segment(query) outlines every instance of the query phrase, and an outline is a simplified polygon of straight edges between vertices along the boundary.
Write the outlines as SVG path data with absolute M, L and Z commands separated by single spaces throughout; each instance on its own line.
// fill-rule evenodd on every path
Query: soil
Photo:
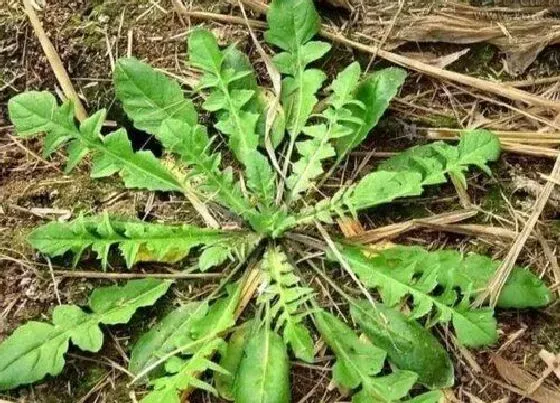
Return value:
M 52 308 L 60 302 L 82 304 L 95 286 L 111 284 L 111 280 L 71 279 L 58 277 L 54 283 L 48 267 L 68 269 L 71 263 L 64 259 L 49 261 L 35 253 L 25 241 L 26 235 L 35 227 L 51 220 L 107 211 L 126 217 L 135 217 L 172 222 L 194 222 L 198 219 L 187 202 L 177 196 L 128 191 L 113 179 L 90 180 L 86 162 L 68 177 L 61 172 L 65 157 L 60 153 L 47 160 L 41 156 L 42 140 L 16 138 L 7 118 L 6 104 L 9 98 L 24 90 L 59 90 L 57 82 L 18 0 L 4 0 L 0 6 L 0 222 L 0 340 L 4 339 L 19 325 L 28 320 L 49 320 Z M 47 5 L 40 14 L 44 26 L 88 111 L 107 108 L 109 118 L 126 127 L 135 146 L 157 148 L 145 134 L 132 129 L 114 95 L 111 82 L 111 61 L 128 53 L 128 32 L 132 32 L 132 54 L 184 81 L 192 79 L 192 73 L 184 63 L 186 34 L 198 21 L 184 21 L 175 14 L 170 0 L 46 0 Z M 135 395 L 125 386 L 130 379 L 122 369 L 127 363 L 126 354 L 138 336 L 171 306 L 205 295 L 212 285 L 179 281 L 172 295 L 136 315 L 130 325 L 105 328 L 106 342 L 101 353 L 88 354 L 71 347 L 61 376 L 9 392 L 0 393 L 0 398 L 20 402 L 127 402 L 143 396 L 139 387 Z M 546 367 L 537 355 L 541 349 L 560 353 L 559 307 L 554 305 L 539 311 L 506 311 L 497 313 L 501 339 L 495 347 L 470 352 L 469 356 L 453 351 L 456 364 L 456 383 L 452 393 L 458 401 L 492 401 L 503 398 L 528 402 L 505 386 L 490 360 L 496 352 L 538 377 Z M 406 108 L 396 103 L 370 138 L 350 161 L 347 169 L 368 172 L 379 162 L 375 157 L 363 164 L 364 153 L 372 150 L 393 152 L 426 141 L 416 130 L 420 125 L 460 127 L 475 98 L 460 91 L 449 97 L 444 85 L 412 72 L 399 98 L 411 100 L 418 108 Z M 553 160 L 504 153 L 490 177 L 474 174 L 469 176 L 469 196 L 489 214 L 481 214 L 471 221 L 514 229 L 521 224 L 513 212 L 524 218 L 536 199 L 533 191 L 516 186 L 515 174 L 541 183 L 538 173 L 550 173 Z M 368 228 L 460 208 L 454 186 L 449 185 L 427 191 L 422 198 L 382 207 L 361 216 L 361 222 Z M 329 362 L 318 362 L 310 367 L 294 363 L 292 378 L 293 402 L 332 402 L 346 399 L 330 383 Z M 447 246 L 504 258 L 510 243 L 440 232 L 415 231 L 399 237 L 395 242 L 424 245 L 435 248 Z M 501 55 L 490 45 L 475 45 L 467 59 L 448 68 L 486 78 L 500 65 Z M 529 240 L 518 263 L 529 266 L 553 285 L 550 264 L 537 241 Z M 224 44 L 235 40 L 256 61 L 258 57 L 244 27 L 209 24 Z M 355 57 L 366 65 L 370 58 L 336 46 L 329 58 L 319 66 L 331 75 Z M 550 202 L 537 228 L 554 248 L 559 236 L 558 209 Z M 557 69 L 558 48 L 550 47 L 541 54 L 528 74 L 537 77 Z M 233 10 L 225 0 L 196 0 L 192 6 L 198 10 L 227 14 Z M 443 44 L 407 44 L 419 51 L 446 53 L 454 48 Z M 351 16 L 345 11 L 324 4 L 321 12 L 332 19 L 345 20 Z M 478 109 L 495 115 L 504 112 L 501 108 L 482 100 L 476 100 Z M 206 392 L 194 392 L 191 401 L 220 401 Z M 86 256 L 80 263 L 80 270 L 98 269 L 94 258 Z M 146 264 L 137 268 L 148 272 L 163 268 Z M 386 62 L 376 58 L 371 69 L 387 66 Z M 552 388 L 559 388 L 551 376 L 544 382 Z M 470 356 L 481 368 L 484 376 L 476 372 Z M 109 270 L 126 270 L 120 261 Z M 516 117 L 519 127 L 528 127 L 529 123 Z M 506 343 L 513 335 L 519 336 Z

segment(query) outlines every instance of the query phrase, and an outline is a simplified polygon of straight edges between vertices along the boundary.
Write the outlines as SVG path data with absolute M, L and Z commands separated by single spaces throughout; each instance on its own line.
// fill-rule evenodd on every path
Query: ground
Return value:
M 121 216 L 160 219 L 178 222 L 197 220 L 188 203 L 178 197 L 127 191 L 112 179 L 94 181 L 89 178 L 87 165 L 83 164 L 72 176 L 65 176 L 60 172 L 65 157 L 61 154 L 47 161 L 41 155 L 41 141 L 16 138 L 7 118 L 6 103 L 10 97 L 26 89 L 58 90 L 58 84 L 18 1 L 8 0 L 0 6 L 0 154 L 0 341 L 26 320 L 47 320 L 52 307 L 60 302 L 82 304 L 94 286 L 111 284 L 111 280 L 57 277 L 54 283 L 50 270 L 68 269 L 69 262 L 62 260 L 48 262 L 25 243 L 25 236 L 34 227 L 49 220 L 108 210 Z M 41 19 L 88 111 L 107 108 L 109 119 L 131 129 L 114 97 L 111 82 L 111 66 L 115 59 L 126 54 L 129 46 L 132 54 L 182 80 L 187 90 L 194 73 L 184 65 L 186 32 L 200 21 L 179 19 L 170 0 L 47 0 Z M 503 118 L 503 128 L 540 129 L 533 120 L 517 115 L 462 88 L 411 72 L 404 89 L 373 136 L 350 160 L 347 168 L 367 172 L 380 161 L 375 154 L 362 165 L 368 151 L 394 152 L 426 140 L 417 130 L 423 126 L 463 127 L 468 122 Z M 64 372 L 59 377 L 0 395 L 7 400 L 42 402 L 125 402 L 135 398 L 126 387 L 126 353 L 143 329 L 147 329 L 171 302 L 180 303 L 208 293 L 210 285 L 180 282 L 173 294 L 151 308 L 142 310 L 130 325 L 106 328 L 107 341 L 101 353 L 92 355 L 71 349 Z M 479 351 L 462 352 L 454 349 L 448 335 L 441 333 L 454 355 L 456 366 L 456 385 L 450 394 L 460 401 L 490 401 L 509 397 L 515 402 L 522 398 L 500 376 L 489 361 L 496 352 L 538 377 L 546 367 L 537 355 L 542 348 L 555 353 L 560 352 L 559 308 L 554 304 L 540 311 L 498 311 L 501 339 L 498 345 Z M 506 152 L 493 167 L 491 178 L 476 174 L 469 177 L 469 196 L 484 212 L 470 222 L 517 230 L 530 211 L 542 183 L 538 173 L 550 173 L 553 163 L 551 158 L 522 156 Z M 408 219 L 461 208 L 452 184 L 428 191 L 421 199 L 371 211 L 359 218 L 368 229 Z M 483 252 L 495 257 L 505 257 L 512 239 L 489 238 L 480 233 L 464 235 L 440 231 L 414 231 L 392 241 L 438 247 L 446 245 L 463 250 Z M 294 402 L 329 402 L 344 399 L 329 383 L 330 373 L 327 363 L 320 361 L 312 365 L 295 364 L 292 378 Z M 502 56 L 491 44 L 472 45 L 469 56 L 450 65 L 449 69 L 486 78 L 512 79 L 499 72 Z M 551 275 L 550 262 L 538 241 L 532 237 L 525 247 L 518 263 L 528 265 L 551 285 L 557 283 Z M 258 56 L 243 26 L 209 24 L 224 43 L 235 41 L 256 60 Z M 538 231 L 554 251 L 559 235 L 557 205 L 552 198 L 538 224 Z M 558 69 L 559 48 L 549 46 L 525 74 L 538 78 Z M 354 57 L 367 64 L 370 58 L 338 45 L 321 67 L 331 74 Z M 421 51 L 439 54 L 458 50 L 452 44 L 405 44 L 402 51 Z M 228 14 L 233 11 L 227 2 L 202 0 L 186 6 L 199 10 Z M 322 12 L 333 21 L 345 21 L 351 17 L 348 12 L 331 5 L 322 5 Z M 149 140 L 144 134 L 130 129 L 133 143 L 140 148 Z M 85 259 L 79 264 L 82 270 L 97 269 L 95 259 Z M 191 401 L 218 401 L 206 393 L 195 393 Z M 377 57 L 370 68 L 386 67 L 388 63 Z M 545 383 L 552 389 L 557 388 L 551 377 Z M 151 271 L 151 265 L 142 265 L 139 270 Z M 534 91 L 546 92 L 546 87 Z

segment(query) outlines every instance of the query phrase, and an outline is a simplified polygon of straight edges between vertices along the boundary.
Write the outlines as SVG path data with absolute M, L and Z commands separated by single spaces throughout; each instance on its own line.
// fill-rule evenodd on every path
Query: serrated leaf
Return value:
M 191 63 L 204 71 L 203 81 L 206 89 L 210 89 L 210 95 L 202 106 L 207 110 L 218 113 L 218 121 L 216 128 L 229 137 L 229 146 L 239 161 L 245 164 L 250 163 L 250 156 L 256 151 L 259 141 L 256 131 L 256 127 L 259 116 L 243 107 L 255 96 L 255 90 L 251 89 L 232 87 L 232 84 L 252 74 L 252 70 L 237 71 L 227 66 L 223 69 L 224 53 L 219 48 L 217 41 L 212 33 L 199 29 L 191 33 L 189 37 L 189 55 Z M 239 63 L 237 67 L 243 66 Z
M 459 297 L 456 293 L 454 287 L 458 287 L 468 299 L 472 290 L 471 284 L 461 284 L 452 280 L 453 268 L 448 266 L 416 264 L 414 260 L 407 260 L 400 263 L 396 263 L 390 259 L 395 254 L 390 252 L 386 254 L 382 251 L 375 256 L 367 257 L 367 249 L 356 247 L 342 247 L 341 252 L 352 270 L 359 278 L 366 287 L 378 289 L 383 300 L 388 306 L 397 306 L 405 296 L 412 296 L 414 307 L 411 315 L 416 318 L 428 315 L 434 308 L 436 312 L 432 323 L 453 321 L 458 341 L 464 345 L 473 346 L 489 345 L 498 341 L 497 324 L 491 308 L 470 308 L 464 303 L 457 304 Z M 438 284 L 444 287 L 442 294 L 434 295 L 434 290 Z
M 395 97 L 403 83 L 407 75 L 405 70 L 397 68 L 388 68 L 374 72 L 361 82 L 356 92 L 356 98 L 364 107 L 353 107 L 353 115 L 360 119 L 362 123 L 349 125 L 352 130 L 352 134 L 336 141 L 335 147 L 338 155 L 337 164 L 354 148 L 362 142 L 377 123 L 388 107 L 391 100 Z
M 268 285 L 259 297 L 258 303 L 266 303 L 271 306 L 269 314 L 271 318 L 276 318 L 275 331 L 279 331 L 283 326 L 283 337 L 285 342 L 290 345 L 296 357 L 307 362 L 312 362 L 314 357 L 314 345 L 312 337 L 302 322 L 304 314 L 306 313 L 305 304 L 312 296 L 313 288 L 299 286 L 300 279 L 295 273 L 286 256 L 278 247 L 267 249 L 262 261 L 262 267 L 268 278 Z
M 285 222 L 283 228 L 277 228 L 273 230 L 279 232 L 299 223 L 307 223 L 316 219 L 327 222 L 335 215 L 343 215 L 348 212 L 355 214 L 360 210 L 372 207 L 395 200 L 397 198 L 418 195 L 422 194 L 424 186 L 445 183 L 447 174 L 461 175 L 459 179 L 465 181 L 463 171 L 468 170 L 469 166 L 463 163 L 459 153 L 461 143 L 457 146 L 453 146 L 442 143 L 435 143 L 425 146 L 417 146 L 388 159 L 379 166 L 377 171 L 367 174 L 356 184 L 352 185 L 347 189 L 341 189 L 330 199 L 323 199 L 315 205 L 308 206 L 298 213 L 291 222 Z M 474 161 L 473 153 L 479 156 L 476 165 L 480 165 L 482 160 L 489 162 L 486 158 L 494 158 L 497 150 L 493 149 L 497 144 L 491 139 L 496 136 L 488 132 L 483 135 L 487 140 L 482 144 L 491 144 L 479 153 L 466 146 L 461 146 L 465 155 L 464 161 Z M 468 137 L 479 134 L 466 132 L 462 138 L 463 144 L 473 144 Z
M 254 242 L 249 239 L 255 234 L 209 229 L 204 229 L 185 224 L 176 226 L 138 221 L 125 221 L 112 219 L 106 214 L 101 216 L 86 218 L 82 217 L 68 222 L 51 222 L 36 229 L 28 236 L 28 240 L 34 248 L 50 256 L 60 256 L 67 252 L 76 254 L 75 263 L 85 249 L 90 248 L 97 252 L 104 268 L 106 268 L 109 251 L 112 245 L 117 245 L 129 268 L 133 266 L 135 262 L 152 260 L 170 262 L 177 261 L 186 257 L 192 248 L 200 245 L 215 246 L 219 245 L 228 249 L 228 253 L 232 255 L 238 254 L 241 259 L 246 250 L 251 248 Z M 241 240 L 244 236 L 249 243 L 244 246 Z
M 174 119 L 168 119 L 162 125 L 160 139 L 166 148 L 179 156 L 184 163 L 191 167 L 193 173 L 201 176 L 204 180 L 199 187 L 203 192 L 214 196 L 221 203 L 240 216 L 247 218 L 257 213 L 243 196 L 239 184 L 233 182 L 233 178 L 219 167 L 221 158 L 220 154 L 212 154 L 210 149 L 211 143 L 205 128 L 197 125 L 193 127 Z
M 240 403 L 286 403 L 290 401 L 289 362 L 285 345 L 281 337 L 266 326 L 251 336 L 247 344 L 240 365 L 235 382 L 235 402 Z
M 426 145 L 413 147 L 402 153 L 390 158 L 380 165 L 379 169 L 389 171 L 415 171 L 422 174 L 424 184 L 437 184 L 445 181 L 445 174 L 452 174 L 466 186 L 466 180 L 464 172 L 468 171 L 470 165 L 474 165 L 489 173 L 488 163 L 497 160 L 500 152 L 500 145 L 498 137 L 486 130 L 463 131 L 458 145 L 454 146 L 439 142 Z
M 368 301 L 358 301 L 350 307 L 352 316 L 374 345 L 387 352 L 389 360 L 395 364 L 399 369 L 418 373 L 418 381 L 430 388 L 443 388 L 453 386 L 454 372 L 452 363 L 446 351 L 430 331 L 393 308 L 377 303 L 373 305 Z
M 26 137 L 46 132 L 45 145 L 45 151 L 49 154 L 70 141 L 70 159 L 67 171 L 74 166 L 89 152 L 93 153 L 94 161 L 92 169 L 92 177 L 102 177 L 112 175 L 118 172 L 123 178 L 126 186 L 134 188 L 144 188 L 149 190 L 172 191 L 183 191 L 183 184 L 158 161 L 152 153 L 148 151 L 134 152 L 124 129 L 120 129 L 103 138 L 99 132 L 102 123 L 105 117 L 105 111 L 101 110 L 84 121 L 78 130 L 73 121 L 71 103 L 66 103 L 58 108 L 53 96 L 47 92 L 38 92 L 20 94 L 10 100 L 10 116 L 17 130 L 19 126 Z M 38 110 L 34 103 L 50 110 Z M 50 116 L 50 121 L 45 120 Z
M 186 304 L 178 307 L 165 316 L 162 320 L 141 336 L 134 346 L 128 366 L 128 370 L 134 374 L 138 374 L 160 358 L 166 354 L 171 352 L 177 347 L 175 341 L 179 336 L 184 337 L 184 335 L 190 334 L 192 323 L 205 316 L 208 310 L 208 304 L 195 302 Z
M 471 296 L 475 297 L 484 289 L 502 262 L 474 253 L 464 255 L 458 251 L 447 249 L 431 251 L 418 247 L 395 246 L 379 253 L 387 263 L 387 267 L 380 269 L 385 271 L 399 267 L 415 266 L 415 272 L 423 272 L 429 270 L 435 270 L 438 274 L 438 282 L 445 287 L 458 287 L 464 290 L 470 290 Z M 499 296 L 496 306 L 502 308 L 521 308 L 540 307 L 548 305 L 553 299 L 551 292 L 541 279 L 534 275 L 530 270 L 518 267 L 514 267 Z
M 118 60 L 115 66 L 114 79 L 116 96 L 122 103 L 125 111 L 136 127 L 158 137 L 161 124 L 166 118 L 172 118 L 180 120 L 190 125 L 195 125 L 198 120 L 198 115 L 195 110 L 192 101 L 184 98 L 183 92 L 177 82 L 168 78 L 162 73 L 154 69 L 149 65 L 134 58 L 123 58 Z
M 76 305 L 59 305 L 54 308 L 52 324 L 39 322 L 29 322 L 15 330 L 15 332 L 0 344 L 0 390 L 10 389 L 20 385 L 37 381 L 48 374 L 56 375 L 62 371 L 64 364 L 64 356 L 71 341 L 84 351 L 96 352 L 101 348 L 103 341 L 103 334 L 99 328 L 100 324 L 114 324 L 127 323 L 138 308 L 151 305 L 166 292 L 172 282 L 154 279 L 130 280 L 124 287 L 114 286 L 99 288 L 93 291 L 89 300 L 90 313 L 84 311 Z
M 302 131 L 317 101 L 315 94 L 321 86 L 326 77 L 322 71 L 315 69 L 305 69 L 309 63 L 319 58 L 330 49 L 330 44 L 319 42 L 309 42 L 320 29 L 320 19 L 311 0 L 274 0 L 271 4 L 267 13 L 267 18 L 269 30 L 265 32 L 265 40 L 285 51 L 274 58 L 276 64 L 280 71 L 289 75 L 282 80 L 282 93 L 281 100 L 286 116 L 286 127 L 290 135 L 290 150 L 297 137 Z
M 292 166 L 292 173 L 287 179 L 286 184 L 291 191 L 289 199 L 295 198 L 300 193 L 310 189 L 314 186 L 314 180 L 324 172 L 322 161 L 336 155 L 332 144 L 334 140 L 351 134 L 352 132 L 346 125 L 349 119 L 358 119 L 352 117 L 352 112 L 348 106 L 355 106 L 358 101 L 354 99 L 353 94 L 359 79 L 361 72 L 359 64 L 354 62 L 340 73 L 331 85 L 332 94 L 326 101 L 327 106 L 322 112 L 320 116 L 325 123 L 317 124 L 303 128 L 303 133 L 312 138 L 296 143 L 296 148 L 300 157 Z
M 154 387 L 142 401 L 150 403 L 171 402 L 180 401 L 180 392 L 190 388 L 196 388 L 205 390 L 216 395 L 217 391 L 212 385 L 197 378 L 199 374 L 207 370 L 228 375 L 228 371 L 210 360 L 212 355 L 225 344 L 219 335 L 234 325 L 236 318 L 235 313 L 238 305 L 240 294 L 240 286 L 232 285 L 228 289 L 229 294 L 213 303 L 204 315 L 198 315 L 187 323 L 184 333 L 174 332 L 168 340 L 176 348 L 172 351 L 180 350 L 184 354 L 188 354 L 189 358 L 183 358 L 179 355 L 168 358 L 165 364 L 166 375 L 153 380 L 149 384 Z

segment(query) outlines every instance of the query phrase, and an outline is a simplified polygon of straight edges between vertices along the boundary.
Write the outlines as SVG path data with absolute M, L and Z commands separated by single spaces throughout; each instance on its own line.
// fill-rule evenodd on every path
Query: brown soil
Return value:
M 154 204 L 146 193 L 127 191 L 114 179 L 91 181 L 85 163 L 72 176 L 64 176 L 60 170 L 65 157 L 61 153 L 48 161 L 41 157 L 41 140 L 15 139 L 7 118 L 6 103 L 10 97 L 26 89 L 56 89 L 57 83 L 17 0 L 5 0 L 0 7 L 0 258 L 0 340 L 6 337 L 19 325 L 28 320 L 48 320 L 51 309 L 58 303 L 55 287 L 63 303 L 83 303 L 94 286 L 110 282 L 79 279 L 57 279 L 56 286 L 50 277 L 48 263 L 25 243 L 25 236 L 31 229 L 68 211 L 74 218 L 80 211 L 88 214 L 107 210 L 128 217 L 149 215 L 172 222 L 196 220 L 188 203 L 176 197 L 156 195 Z M 169 0 L 47 0 L 47 6 L 40 17 L 89 112 L 102 107 L 109 109 L 109 118 L 126 125 L 120 105 L 115 102 L 111 83 L 110 60 L 127 54 L 127 32 L 133 31 L 132 54 L 178 77 L 188 79 L 192 75 L 185 66 L 185 34 L 192 26 L 177 17 Z M 9 400 L 33 402 L 127 402 L 131 399 L 126 384 L 129 379 L 119 368 L 126 365 L 126 352 L 142 331 L 173 302 L 177 303 L 207 293 L 207 286 L 180 283 L 174 295 L 137 315 L 130 326 L 111 327 L 106 333 L 106 343 L 101 353 L 92 355 L 71 349 L 64 372 L 58 377 L 0 395 Z M 458 401 L 471 401 L 473 395 L 485 402 L 507 397 L 520 402 L 520 396 L 499 384 L 500 378 L 489 359 L 510 336 L 524 329 L 500 354 L 539 377 L 545 367 L 536 354 L 542 349 L 560 353 L 560 333 L 558 304 L 541 311 L 497 312 L 501 335 L 500 344 L 489 349 L 470 352 L 486 377 L 475 372 L 464 356 L 454 350 L 457 378 L 453 392 Z M 396 102 L 376 133 L 360 151 L 397 151 L 426 140 L 416 130 L 417 125 L 460 126 L 476 100 L 478 109 L 494 116 L 504 113 L 503 109 L 453 87 L 448 94 L 446 85 L 412 73 L 400 97 L 415 104 L 418 110 Z M 551 160 L 505 154 L 494 168 L 493 178 L 471 175 L 469 193 L 473 201 L 495 215 L 480 215 L 475 222 L 503 225 L 496 217 L 510 220 L 505 225 L 514 230 L 512 209 L 525 213 L 531 209 L 535 195 L 529 189 L 517 189 L 513 173 L 539 181 L 538 173 L 551 172 Z M 458 201 L 452 185 L 429 191 L 421 200 L 399 203 L 360 217 L 367 228 L 458 208 Z M 295 365 L 292 372 L 293 402 L 332 402 L 344 399 L 329 383 L 331 377 L 327 361 L 311 366 Z M 445 245 L 504 257 L 509 244 L 453 234 L 418 231 L 405 235 L 396 241 L 436 247 Z M 476 70 L 484 77 L 492 67 L 500 63 L 500 54 L 491 47 L 481 47 L 467 65 L 453 64 L 450 68 L 463 72 Z M 529 265 L 553 284 L 548 261 L 537 242 L 529 241 L 519 263 Z M 239 41 L 241 48 L 257 59 L 244 27 L 212 24 L 211 28 L 224 42 Z M 354 56 L 367 64 L 369 58 L 337 47 L 322 67 L 331 74 Z M 557 209 L 551 204 L 546 210 L 538 229 L 548 240 L 558 241 Z M 193 3 L 197 9 L 222 13 L 232 11 L 225 1 L 200 0 Z M 554 69 L 559 50 L 551 47 L 540 55 L 536 65 Z M 417 50 L 447 52 L 449 45 L 413 45 Z M 325 5 L 324 15 L 345 19 L 346 13 Z M 210 395 L 196 392 L 192 401 L 218 401 Z M 131 130 L 134 144 L 143 144 L 147 138 Z M 97 267 L 95 260 L 86 258 L 81 264 L 82 269 Z M 511 124 L 526 127 L 532 124 L 513 116 Z M 367 171 L 378 162 L 373 159 L 360 169 Z M 351 159 L 351 165 L 360 166 L 361 154 Z M 386 66 L 385 62 L 376 59 L 371 69 Z M 55 213 L 37 213 L 38 208 L 54 209 Z M 69 262 L 56 260 L 53 266 L 68 266 Z M 141 270 L 152 270 L 147 264 Z

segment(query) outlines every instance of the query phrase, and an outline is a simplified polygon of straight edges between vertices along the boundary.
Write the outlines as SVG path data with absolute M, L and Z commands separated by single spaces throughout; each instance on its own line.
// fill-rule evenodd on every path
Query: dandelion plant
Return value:
M 407 77 L 404 69 L 388 68 L 364 75 L 358 62 L 352 63 L 331 80 L 314 63 L 330 51 L 330 44 L 314 40 L 321 23 L 311 0 L 273 0 L 268 13 L 265 40 L 277 52 L 272 61 L 283 77 L 279 106 L 270 104 L 270 91 L 260 86 L 248 58 L 233 45 L 222 49 L 212 33 L 196 28 L 188 38 L 188 64 L 202 74 L 191 99 L 186 98 L 179 84 L 135 58 L 119 59 L 114 72 L 116 95 L 135 127 L 152 135 L 164 146 L 165 158 L 157 158 L 151 151 L 134 149 L 125 128 L 102 135 L 106 112 L 102 110 L 76 125 L 69 100 L 60 105 L 50 92 L 25 92 L 9 100 L 9 115 L 18 136 L 31 137 L 44 133 L 44 156 L 64 148 L 68 156 L 65 171 L 69 173 L 87 156 L 94 179 L 120 175 L 126 188 L 179 194 L 201 203 L 195 206 L 211 224 L 219 222 L 212 212 L 227 211 L 240 225 L 236 227 L 143 221 L 104 214 L 97 216 L 82 215 L 68 222 L 51 222 L 32 231 L 27 239 L 35 249 L 50 257 L 73 255 L 75 267 L 88 249 L 95 253 L 105 271 L 118 252 L 129 270 L 141 261 L 176 262 L 196 256 L 196 270 L 223 272 L 223 279 L 210 297 L 176 307 L 137 340 L 130 352 L 131 387 L 138 388 L 142 402 L 174 403 L 195 388 L 238 402 L 290 402 L 290 360 L 313 363 L 323 346 L 332 353 L 332 380 L 356 402 L 440 402 L 441 389 L 453 385 L 454 375 L 451 359 L 432 328 L 444 326 L 453 332 L 458 343 L 475 349 L 498 341 L 497 323 L 491 306 L 473 307 L 472 303 L 500 264 L 486 257 L 447 250 L 429 251 L 420 247 L 396 246 L 377 251 L 345 241 L 334 232 L 323 240 L 315 228 L 398 199 L 421 195 L 426 187 L 444 184 L 450 176 L 466 185 L 466 174 L 472 167 L 490 174 L 489 163 L 499 158 L 499 140 L 486 130 L 466 131 L 455 145 L 439 142 L 415 147 L 382 162 L 377 168 L 331 193 L 321 186 L 355 147 L 359 146 L 375 126 Z M 99 352 L 104 338 L 100 326 L 127 323 L 138 309 L 153 304 L 173 286 L 172 281 L 149 278 L 93 290 L 86 310 L 73 304 L 54 307 L 50 323 L 31 321 L 19 327 L 0 346 L 0 390 L 10 389 L 61 373 L 70 343 L 83 351 Z M 519 308 L 544 306 L 552 299 L 547 287 L 527 269 L 516 268 L 501 293 L 497 306 Z M 336 311 L 321 305 L 316 281 L 309 281 L 317 268 L 344 301 Z M 358 292 L 350 293 L 338 286 L 331 273 L 341 268 L 351 276 Z M 251 308 L 242 312 L 252 296 L 250 290 L 256 290 Z M 302 261 L 298 252 L 315 250 Z M 202 125 L 199 110 L 210 124 Z M 228 149 L 216 146 L 224 138 Z M 226 271 L 232 261 L 237 269 Z

